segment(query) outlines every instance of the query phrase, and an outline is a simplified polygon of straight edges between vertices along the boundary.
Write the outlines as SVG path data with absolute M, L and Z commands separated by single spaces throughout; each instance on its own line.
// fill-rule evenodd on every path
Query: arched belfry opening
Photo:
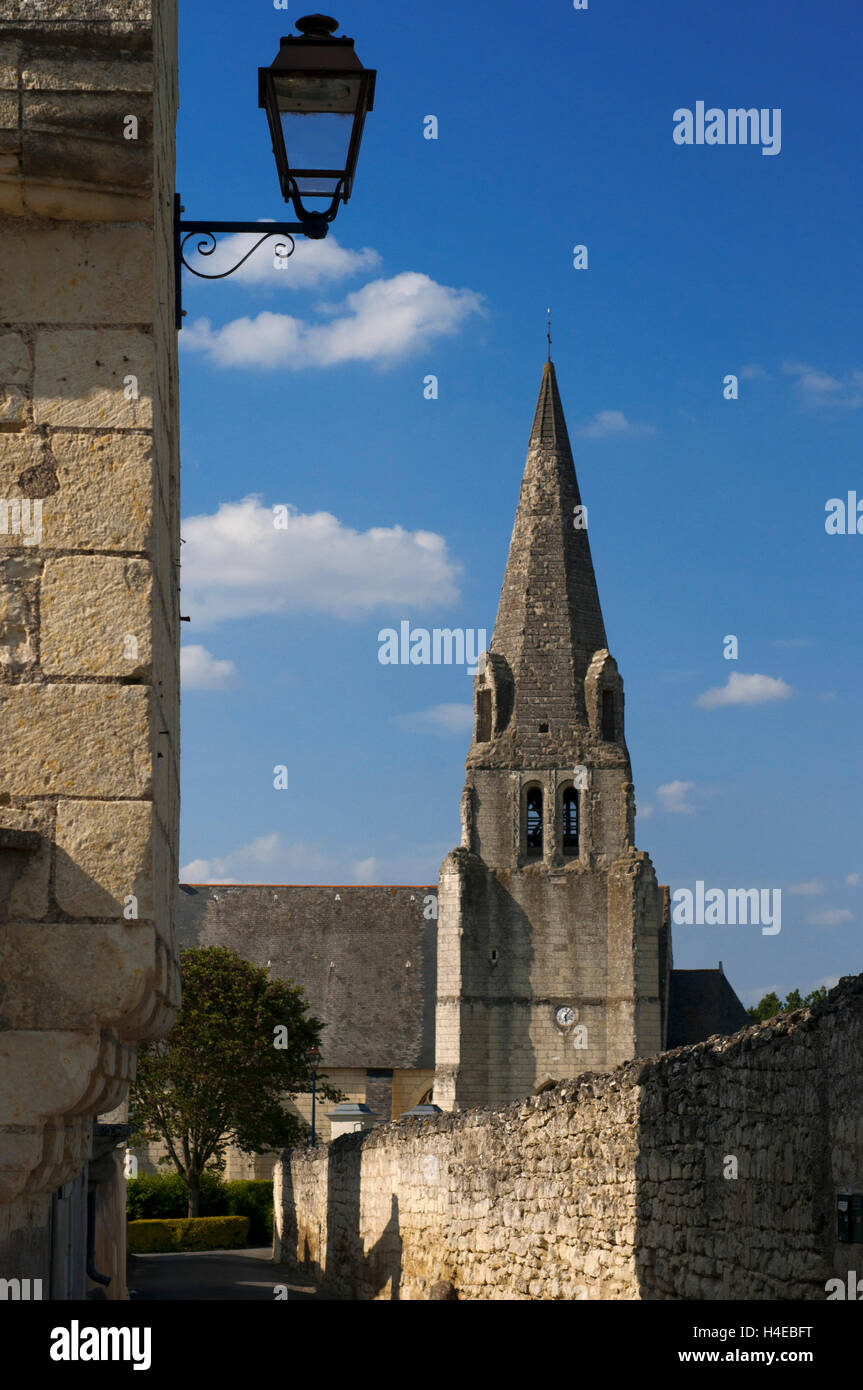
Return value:
M 565 855 L 577 855 L 579 851 L 579 797 L 577 789 L 573 785 L 564 789 L 562 800 L 561 835 L 561 845 Z
M 535 785 L 527 788 L 525 795 L 525 825 L 526 831 L 525 846 L 527 857 L 541 857 L 543 853 L 544 835 L 543 810 L 543 794 L 541 786 Z

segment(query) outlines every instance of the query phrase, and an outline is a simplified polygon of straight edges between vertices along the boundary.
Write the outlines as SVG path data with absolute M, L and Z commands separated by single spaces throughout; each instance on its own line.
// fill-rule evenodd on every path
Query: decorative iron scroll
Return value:
M 208 273 L 198 270 L 186 259 L 185 250 L 187 242 L 192 238 L 202 236 L 201 231 L 194 230 L 188 232 L 183 236 L 179 246 L 179 260 L 193 274 L 199 278 L 211 280 L 226 278 L 238 270 L 263 243 L 275 236 L 285 236 L 284 231 L 266 231 L 237 263 L 227 270 L 216 274 Z M 211 231 L 206 231 L 195 249 L 199 256 L 211 256 L 217 248 L 218 243 L 216 235 Z M 288 258 L 296 248 L 294 238 L 288 234 L 287 240 L 277 244 L 274 249 L 277 257 L 283 260 Z

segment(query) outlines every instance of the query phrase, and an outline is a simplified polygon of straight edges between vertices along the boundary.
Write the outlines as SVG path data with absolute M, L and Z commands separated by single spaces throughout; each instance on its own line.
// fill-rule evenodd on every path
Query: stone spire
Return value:
M 568 434 L 553 363 L 549 359 L 544 366 L 490 653 L 507 664 L 500 667 L 502 678 L 512 680 L 514 703 L 512 717 L 497 748 L 485 750 L 498 765 L 501 754 L 536 755 L 557 756 L 571 748 L 573 737 L 586 731 L 584 681 L 593 656 L 607 645 L 585 521 Z
M 492 643 L 474 681 L 474 729 L 461 804 L 462 842 L 443 862 L 439 887 L 435 1102 L 445 1109 L 505 1104 L 562 1075 L 609 1069 L 620 1062 L 661 1050 L 665 1039 L 670 951 L 665 901 L 649 859 L 634 845 L 634 790 L 624 732 L 624 685 L 606 638 L 569 440 L 554 369 L 549 358 L 543 372 Z

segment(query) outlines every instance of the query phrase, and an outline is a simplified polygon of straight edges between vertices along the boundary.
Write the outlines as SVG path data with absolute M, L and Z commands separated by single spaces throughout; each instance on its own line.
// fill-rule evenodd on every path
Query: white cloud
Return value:
M 688 793 L 694 790 L 696 786 L 695 782 L 676 780 L 658 787 L 657 794 L 663 810 L 670 813 L 681 814 L 692 814 L 695 808 L 687 800 Z
M 331 323 L 313 324 L 292 316 L 263 311 L 254 319 L 242 317 L 214 330 L 208 318 L 194 321 L 181 335 L 182 345 L 188 350 L 204 352 L 216 365 L 298 369 L 310 366 L 325 367 L 358 361 L 388 366 L 429 346 L 437 338 L 454 334 L 469 315 L 481 311 L 482 297 L 470 290 L 458 290 L 438 284 L 427 275 L 416 272 L 404 272 L 389 279 L 374 280 L 349 295 L 342 306 L 320 306 L 337 315 Z
M 450 703 L 443 703 L 418 712 L 396 716 L 395 721 L 400 727 L 410 732 L 430 732 L 444 734 L 464 734 L 471 731 L 473 723 L 473 709 L 470 704 Z
M 656 434 L 656 428 L 648 424 L 630 422 L 621 410 L 604 410 L 596 413 L 588 423 L 576 428 L 575 433 L 581 437 L 599 439 L 615 437 Z
M 280 244 L 290 246 L 285 237 L 276 236 L 262 244 L 232 276 L 234 283 L 290 291 L 311 288 L 375 268 L 380 264 L 380 255 L 372 247 L 354 251 L 342 246 L 331 232 L 325 239 L 316 240 L 297 237 L 294 250 L 286 261 L 276 266 L 275 247 Z M 205 237 L 193 235 L 186 244 L 185 257 L 197 269 L 208 275 L 221 274 L 238 264 L 251 250 L 264 233 L 267 220 L 261 220 L 261 234 L 234 234 L 221 239 L 210 256 L 196 256 L 196 245 Z M 191 276 L 184 282 L 184 287 L 198 286 L 206 282 Z
M 783 366 L 783 372 L 796 378 L 796 385 L 802 404 L 808 408 L 817 409 L 855 410 L 863 403 L 863 369 L 849 369 L 839 378 L 800 362 L 785 362 Z
M 694 703 L 697 707 L 707 709 L 738 705 L 752 705 L 787 699 L 795 692 L 781 679 L 758 674 L 746 675 L 739 673 L 731 673 L 725 686 L 712 688 L 701 694 Z
M 208 859 L 198 858 L 181 868 L 179 878 L 181 882 L 243 883 L 277 881 L 309 881 L 303 876 L 328 867 L 328 859 L 314 847 L 302 842 L 286 845 L 277 831 L 260 837 L 224 855 Z
M 277 831 L 260 837 L 220 856 L 194 859 L 181 868 L 179 877 L 182 883 L 243 884 L 248 883 L 345 885 L 349 884 L 436 885 L 439 865 L 451 846 L 445 843 L 417 847 L 417 852 L 410 855 L 390 855 L 383 859 L 374 854 L 362 859 L 352 858 L 349 846 L 343 858 L 334 854 L 332 843 L 323 848 L 319 843 L 298 842 L 285 843 Z
M 636 806 L 637 817 L 643 820 L 653 818 L 655 807 L 650 803 L 644 803 L 644 804 Z
M 826 926 L 832 926 L 855 920 L 852 913 L 846 909 L 831 909 L 813 915 L 808 918 L 809 925 Z
M 358 884 L 366 884 L 375 882 L 375 877 L 377 870 L 378 861 L 373 855 L 362 861 L 356 861 L 353 867 L 353 871 L 354 881 Z
M 765 369 L 759 364 L 754 363 L 744 365 L 740 370 L 739 374 L 742 379 L 747 380 L 753 380 L 763 378 L 766 374 Z
M 193 884 L 197 883 L 236 884 L 241 881 L 230 877 L 226 878 L 214 876 L 213 861 L 202 859 L 194 859 L 180 869 L 179 874 L 179 882 Z
M 810 880 L 797 884 L 791 885 L 790 892 L 795 895 L 810 896 L 816 896 L 822 894 L 825 890 L 824 884 L 818 880 Z
M 231 660 L 216 660 L 205 646 L 197 644 L 191 644 L 181 647 L 181 684 L 186 689 L 225 689 L 232 685 L 236 676 L 236 667 Z
M 275 529 L 273 508 L 264 507 L 257 495 L 236 503 L 222 503 L 215 514 L 187 518 L 183 521 L 184 547 L 182 577 L 183 602 L 198 630 L 227 619 L 290 611 L 315 612 L 349 618 L 362 617 L 381 604 L 397 604 L 400 611 L 452 603 L 458 596 L 457 578 L 462 568 L 450 558 L 444 538 L 430 531 L 408 531 L 400 526 L 378 527 L 360 533 L 326 512 L 302 514 L 290 507 L 286 529 Z
M 849 886 L 859 886 L 861 882 L 861 874 L 857 873 L 847 874 L 845 882 Z

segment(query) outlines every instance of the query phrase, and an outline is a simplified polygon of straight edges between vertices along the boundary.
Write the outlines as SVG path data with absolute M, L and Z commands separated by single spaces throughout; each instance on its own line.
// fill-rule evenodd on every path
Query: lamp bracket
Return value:
M 174 211 L 175 278 L 175 316 L 177 329 L 181 329 L 185 312 L 182 307 L 182 266 L 199 278 L 213 280 L 227 278 L 240 268 L 263 243 L 274 237 L 287 238 L 274 249 L 281 259 L 287 259 L 294 252 L 296 235 L 303 235 L 311 239 L 321 239 L 327 235 L 329 218 L 325 214 L 304 212 L 304 221 L 271 223 L 239 221 L 187 221 L 180 219 L 184 209 L 180 203 L 180 195 L 176 193 Z M 199 270 L 185 258 L 185 248 L 190 239 L 196 236 L 201 238 L 194 249 L 199 256 L 208 256 L 214 253 L 218 245 L 217 236 L 237 233 L 260 234 L 257 242 L 228 270 L 213 274 Z

